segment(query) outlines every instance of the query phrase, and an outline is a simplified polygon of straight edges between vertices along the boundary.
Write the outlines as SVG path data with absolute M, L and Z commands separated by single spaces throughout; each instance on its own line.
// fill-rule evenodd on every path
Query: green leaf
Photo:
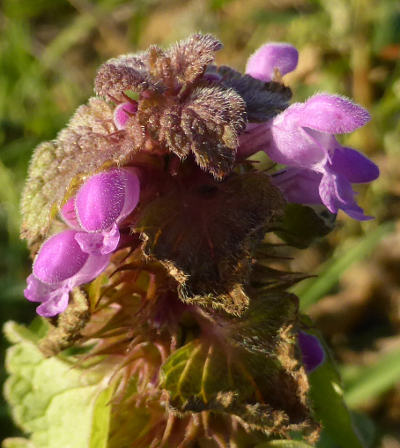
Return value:
M 228 366 L 226 357 L 220 348 L 212 344 L 203 343 L 198 339 L 182 347 L 170 356 L 162 368 L 163 380 L 163 387 L 170 392 L 170 401 L 172 405 L 184 411 L 188 410 L 199 411 L 203 409 L 222 409 L 231 405 L 236 395 L 240 395 L 241 399 L 245 399 L 252 395 L 253 388 L 249 381 L 241 381 L 241 374 L 237 367 L 233 369 Z
M 383 237 L 394 230 L 394 222 L 389 222 L 379 226 L 377 229 L 367 235 L 351 248 L 347 248 L 345 252 L 335 257 L 326 263 L 321 270 L 318 277 L 307 280 L 300 285 L 293 288 L 293 292 L 300 297 L 301 310 L 305 310 L 315 303 L 321 298 L 328 293 L 337 282 L 341 276 L 352 264 L 365 258 L 377 245 Z
M 193 340 L 171 354 L 161 369 L 161 387 L 168 392 L 170 409 L 180 413 L 210 410 L 217 413 L 228 413 L 239 416 L 250 428 L 270 432 L 304 430 L 312 433 L 317 427 L 311 417 L 307 399 L 308 386 L 307 379 L 303 369 L 299 369 L 294 333 L 293 322 L 297 308 L 290 294 L 275 291 L 252 298 L 249 308 L 241 319 L 230 316 L 221 317 L 214 314 L 208 316 L 210 328 L 204 330 L 207 338 Z
M 306 443 L 301 441 L 291 440 L 273 440 L 268 442 L 257 445 L 255 448 L 312 448 L 312 446 Z
M 352 379 L 351 383 L 346 386 L 345 393 L 346 402 L 352 407 L 356 407 L 382 394 L 399 381 L 400 373 L 400 350 L 395 350 L 383 356 L 373 365 L 360 369 L 359 374 Z
M 365 446 L 369 448 L 376 446 L 375 444 L 377 436 L 377 429 L 374 423 L 367 415 L 357 412 L 352 411 L 351 414 L 353 423 L 357 430 L 357 432 L 360 436 L 360 437 L 364 442 Z
M 336 445 L 342 448 L 363 448 L 364 444 L 361 441 L 354 424 L 350 413 L 343 398 L 343 391 L 340 384 L 340 378 L 338 373 L 331 358 L 328 347 L 325 346 L 326 358 L 323 364 L 309 374 L 310 387 L 310 395 L 316 415 L 320 420 L 323 427 L 330 439 L 334 441 Z
M 2 443 L 2 448 L 36 448 L 32 443 L 32 442 L 27 439 L 21 438 L 6 438 Z
M 326 235 L 333 229 L 335 220 L 335 215 L 331 214 L 325 207 L 320 210 L 316 207 L 312 207 L 291 203 L 286 206 L 284 215 L 280 227 L 280 231 L 276 232 L 279 237 L 292 246 L 299 248 L 307 248 L 313 241 Z
M 33 331 L 9 321 L 5 326 L 6 336 L 14 345 L 7 350 L 6 366 L 9 376 L 5 385 L 5 396 L 11 407 L 14 420 L 30 437 L 31 444 L 25 444 L 20 440 L 8 440 L 6 447 L 18 447 L 19 442 L 21 447 L 50 448 L 68 447 L 81 448 L 106 448 L 110 416 L 110 400 L 113 389 L 104 378 L 104 372 L 94 371 L 86 372 L 78 368 L 66 359 L 55 357 L 46 359 L 36 346 L 37 335 Z
M 311 422 L 305 399 L 306 388 L 305 378 L 296 377 L 296 373 L 285 370 L 276 357 L 270 356 L 260 353 L 251 353 L 247 351 L 220 346 L 216 343 L 207 343 L 197 339 L 180 348 L 170 356 L 162 368 L 162 387 L 168 391 L 170 409 L 180 412 L 200 412 L 206 410 L 236 415 L 254 430 L 271 431 L 277 432 L 279 427 L 283 430 L 314 430 L 315 426 Z

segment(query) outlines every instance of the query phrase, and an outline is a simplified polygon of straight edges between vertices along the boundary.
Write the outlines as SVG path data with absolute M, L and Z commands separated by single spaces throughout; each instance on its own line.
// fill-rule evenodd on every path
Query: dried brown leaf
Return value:
M 168 52 L 175 75 L 176 75 L 181 83 L 194 83 L 199 77 L 203 75 L 208 65 L 214 61 L 215 56 L 214 53 L 222 48 L 222 43 L 210 34 L 194 34 L 187 39 L 179 42 L 173 47 Z
M 160 261 L 178 283 L 180 298 L 184 301 L 225 309 L 228 313 L 241 314 L 248 304 L 248 298 L 243 286 L 248 280 L 253 248 L 262 238 L 266 229 L 271 225 L 280 213 L 283 205 L 283 200 L 278 190 L 272 186 L 267 175 L 262 173 L 233 174 L 224 181 L 219 183 L 214 181 L 211 177 L 197 174 L 197 178 L 193 175 L 187 181 L 180 179 L 167 187 L 164 194 L 147 205 L 142 211 L 138 219 L 137 230 L 141 232 L 146 241 L 144 247 L 146 254 Z

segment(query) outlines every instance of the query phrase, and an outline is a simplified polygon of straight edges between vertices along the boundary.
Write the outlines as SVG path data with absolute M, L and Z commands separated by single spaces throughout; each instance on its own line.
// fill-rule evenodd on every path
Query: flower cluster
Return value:
M 348 133 L 366 124 L 370 119 L 370 115 L 365 109 L 346 98 L 322 93 L 315 95 L 303 103 L 295 103 L 269 121 L 261 124 L 250 124 L 246 132 L 241 139 L 239 151 L 247 156 L 259 150 L 264 150 L 273 161 L 288 167 L 274 175 L 274 182 L 281 190 L 289 202 L 305 204 L 324 204 L 330 212 L 337 213 L 340 208 L 354 219 L 361 220 L 370 219 L 356 203 L 351 184 L 371 182 L 379 176 L 379 169 L 373 162 L 356 150 L 341 146 L 334 135 Z M 295 69 L 298 58 L 296 48 L 286 44 L 267 44 L 259 49 L 249 60 L 246 70 L 249 75 L 261 80 L 267 80 L 277 74 L 283 75 Z
M 78 109 L 68 125 L 53 141 L 39 145 L 34 155 L 22 203 L 23 232 L 35 257 L 24 297 L 39 304 L 37 313 L 45 317 L 61 316 L 53 321 L 62 326 L 76 302 L 75 287 L 80 291 L 102 273 L 105 278 L 81 295 L 91 314 L 89 320 L 49 332 L 48 339 L 63 335 L 62 344 L 53 339 L 47 346 L 65 348 L 65 341 L 76 341 L 78 337 L 64 337 L 73 326 L 84 341 L 91 341 L 90 355 L 104 354 L 106 372 L 114 362 L 118 365 L 108 377 L 116 383 L 110 405 L 128 407 L 114 416 L 129 414 L 145 405 L 144 415 L 151 415 L 143 438 L 129 432 L 131 427 L 114 422 L 109 447 L 120 446 L 121 439 L 141 448 L 169 439 L 169 446 L 192 446 L 188 438 L 218 439 L 219 431 L 232 435 L 232 447 L 246 436 L 246 447 L 263 442 L 262 434 L 308 431 L 311 440 L 319 430 L 309 405 L 307 375 L 327 359 L 311 323 L 305 332 L 296 297 L 285 290 L 301 277 L 267 266 L 277 249 L 268 240 L 268 232 L 281 236 L 290 202 L 302 204 L 323 204 L 332 214 L 342 210 L 357 220 L 369 219 L 356 202 L 352 184 L 372 182 L 379 174 L 377 166 L 356 150 L 342 146 L 334 135 L 352 132 L 370 120 L 368 112 L 348 99 L 320 92 L 303 103 L 289 104 L 291 92 L 281 79 L 297 67 L 298 53 L 292 45 L 276 43 L 264 45 L 249 58 L 244 75 L 229 67 L 214 65 L 214 55 L 223 45 L 211 35 L 196 35 L 166 50 L 153 46 L 143 53 L 125 55 L 109 60 L 100 68 L 95 81 L 96 96 Z M 244 159 L 262 150 L 279 166 L 275 172 L 258 170 L 257 165 Z M 211 411 L 216 424 L 200 422 L 197 416 Z M 178 415 L 180 424 L 170 423 L 170 415 Z M 295 206 L 305 212 L 315 214 L 309 207 Z M 310 234 L 303 235 L 299 229 L 299 237 L 308 242 Z
M 85 182 L 74 197 L 68 200 L 61 210 L 61 216 L 69 228 L 53 236 L 44 242 L 33 264 L 33 273 L 28 278 L 24 296 L 29 300 L 42 303 L 37 309 L 37 313 L 42 316 L 49 317 L 56 315 L 64 311 L 68 305 L 69 293 L 73 288 L 91 281 L 104 271 L 109 263 L 111 253 L 117 249 L 120 238 L 120 232 L 119 227 L 123 221 L 134 209 L 137 205 L 139 200 L 140 186 L 139 178 L 135 169 L 127 169 L 115 169 L 92 176 Z

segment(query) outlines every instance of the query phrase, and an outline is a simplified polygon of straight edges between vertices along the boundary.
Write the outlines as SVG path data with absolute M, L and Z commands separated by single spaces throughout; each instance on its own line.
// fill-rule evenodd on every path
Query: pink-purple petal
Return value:
M 115 223 L 109 231 L 105 231 L 96 233 L 80 232 L 77 233 L 75 238 L 81 248 L 83 252 L 93 255 L 105 255 L 114 251 L 118 245 L 120 237 L 120 233 L 117 225 Z
M 283 171 L 278 173 L 272 177 L 273 184 L 279 188 L 287 201 L 300 204 L 321 204 L 321 199 L 319 193 L 319 185 L 323 174 L 310 170 L 295 168 L 288 168 Z
M 69 292 L 76 287 L 91 281 L 103 272 L 106 268 L 110 259 L 110 255 L 90 255 L 83 267 L 72 277 L 61 282 L 49 285 L 43 282 L 32 273 L 27 279 L 27 287 L 24 292 L 25 297 L 32 302 L 41 302 L 41 305 L 36 310 L 39 315 L 46 317 L 52 317 L 62 312 L 67 308 L 69 299 Z
M 75 239 L 76 230 L 67 230 L 53 236 L 43 244 L 33 264 L 33 273 L 37 278 L 45 283 L 52 284 L 58 283 L 72 277 L 79 272 L 86 262 L 88 258 L 88 254 L 84 253 L 79 246 Z
M 78 220 L 76 215 L 75 208 L 75 197 L 71 197 L 64 205 L 60 210 L 60 214 L 64 222 L 70 227 L 74 229 L 78 229 L 80 228 Z
M 128 120 L 129 120 L 130 116 L 136 113 L 138 108 L 137 102 L 132 101 L 122 103 L 117 106 L 114 111 L 114 115 L 113 116 L 115 125 L 119 131 L 125 128 Z
M 365 183 L 373 181 L 379 177 L 379 168 L 369 159 L 361 153 L 351 148 L 343 147 L 338 146 L 332 154 L 331 163 L 331 169 L 336 172 L 344 176 L 350 183 Z
M 42 302 L 44 297 L 48 297 L 52 293 L 59 288 L 58 284 L 54 285 L 49 285 L 42 282 L 38 279 L 32 274 L 27 277 L 27 286 L 24 291 L 24 295 L 26 299 L 32 302 Z
M 24 292 L 25 297 L 30 301 L 35 302 L 39 302 L 43 303 L 36 309 L 38 314 L 45 317 L 51 317 L 64 311 L 68 304 L 69 294 L 69 290 L 65 283 L 53 285 L 48 285 L 42 282 L 32 274 L 27 279 L 27 287 Z
M 83 267 L 69 282 L 69 286 L 71 289 L 77 286 L 90 282 L 100 275 L 107 267 L 110 261 L 110 253 L 105 255 L 90 255 L 87 261 Z
M 37 314 L 44 317 L 52 317 L 65 311 L 68 305 L 69 299 L 69 291 L 62 288 L 52 293 L 50 297 L 39 306 L 36 309 Z
M 140 193 L 140 182 L 137 170 L 134 168 L 127 168 L 122 170 L 121 176 L 122 176 L 124 182 L 125 194 L 125 198 L 124 202 L 123 207 L 117 220 L 118 223 L 128 216 L 136 207 L 139 201 Z
M 98 174 L 87 180 L 77 193 L 75 204 L 76 204 L 76 211 L 81 228 L 89 232 L 97 232 L 106 230 L 115 223 L 128 215 L 137 205 L 139 198 L 140 185 L 139 180 L 135 172 L 125 169 L 112 169 L 112 170 Z
M 303 331 L 299 331 L 298 336 L 298 341 L 300 349 L 302 353 L 303 363 L 307 373 L 311 373 L 313 371 L 323 363 L 325 359 L 325 352 L 323 348 L 321 343 L 317 337 L 311 334 L 307 333 Z
M 273 161 L 290 166 L 306 168 L 310 168 L 314 165 L 323 163 L 327 157 L 328 151 L 324 144 L 332 144 L 324 137 L 333 137 L 300 127 L 298 123 L 303 113 L 303 105 L 298 103 L 293 105 L 273 119 L 270 128 L 272 138 L 270 144 L 263 149 Z
M 323 176 L 319 188 L 319 192 L 323 204 L 333 213 L 337 213 L 339 209 L 341 209 L 352 218 L 362 221 L 372 219 L 372 217 L 365 215 L 361 207 L 359 207 L 354 198 L 355 193 L 354 192 L 349 181 L 341 175 L 327 171 Z
M 264 123 L 249 123 L 246 128 L 246 129 L 239 137 L 239 146 L 237 152 L 237 157 L 244 158 L 248 157 L 257 152 L 262 150 L 266 150 L 270 146 L 272 137 L 270 129 L 270 122 Z
M 282 76 L 294 70 L 298 63 L 298 50 L 293 46 L 286 43 L 269 43 L 260 47 L 248 60 L 246 67 L 246 73 L 257 79 L 267 82 L 271 80 L 276 69 Z
M 371 118 L 369 112 L 362 107 L 354 103 L 350 99 L 339 96 L 321 93 L 315 95 L 304 103 L 304 110 L 299 124 L 304 127 L 308 127 L 315 130 L 331 134 L 338 134 L 349 133 L 366 124 Z

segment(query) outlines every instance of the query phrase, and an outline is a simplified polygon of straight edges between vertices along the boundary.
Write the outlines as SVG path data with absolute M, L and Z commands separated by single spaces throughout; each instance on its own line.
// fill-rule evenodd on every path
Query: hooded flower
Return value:
M 33 274 L 27 278 L 27 287 L 24 292 L 26 298 L 31 301 L 43 303 L 37 309 L 37 313 L 42 316 L 49 317 L 63 312 L 67 308 L 69 297 L 69 292 L 75 287 L 93 280 L 105 269 L 109 261 L 110 255 L 93 255 L 83 252 L 76 240 L 78 232 L 74 230 L 65 230 L 46 241 L 42 246 L 35 260 L 33 267 Z
M 63 231 L 47 240 L 42 246 L 33 264 L 33 274 L 27 279 L 28 285 L 24 295 L 28 300 L 42 302 L 36 311 L 43 316 L 53 316 L 64 311 L 68 304 L 69 292 L 75 287 L 91 281 L 99 275 L 108 265 L 111 253 L 117 248 L 120 238 L 120 234 L 118 226 L 135 208 L 139 199 L 140 183 L 135 169 L 113 169 L 107 172 L 100 173 L 88 179 L 80 189 L 75 197 L 70 199 L 61 210 L 61 214 L 64 220 L 72 229 Z
M 298 337 L 298 341 L 300 349 L 302 353 L 303 363 L 308 374 L 313 371 L 323 363 L 325 359 L 325 352 L 318 338 L 311 334 L 299 330 Z
M 366 110 L 347 99 L 337 96 L 325 94 L 317 94 L 304 103 L 296 103 L 272 120 L 270 124 L 271 140 L 265 150 L 272 160 L 287 165 L 289 174 L 296 183 L 297 188 L 303 191 L 307 190 L 303 198 L 299 198 L 299 191 L 295 192 L 296 202 L 309 203 L 314 203 L 318 192 L 321 202 L 333 213 L 337 213 L 340 208 L 355 219 L 362 220 L 369 219 L 355 201 L 351 183 L 368 183 L 379 176 L 379 171 L 377 166 L 365 156 L 351 148 L 341 146 L 333 134 L 341 134 L 351 132 L 364 125 L 371 118 Z M 294 200 L 292 193 L 294 186 L 286 180 L 282 179 L 286 186 L 282 189 L 289 201 Z M 277 175 L 275 184 L 280 185 L 280 179 Z
M 246 67 L 246 73 L 257 79 L 266 82 L 271 81 L 277 73 L 282 76 L 292 71 L 297 67 L 298 61 L 298 50 L 293 46 L 286 43 L 269 43 L 260 47 L 248 60 Z
M 132 101 L 119 104 L 114 110 L 114 114 L 113 117 L 115 126 L 119 130 L 125 129 L 127 122 L 131 116 L 137 112 L 138 106 L 137 102 L 132 100 Z
M 118 225 L 125 217 L 129 215 L 136 206 L 139 200 L 140 185 L 138 177 L 134 169 L 114 169 L 93 176 L 80 188 L 74 200 L 74 210 L 79 227 L 84 231 L 77 234 L 76 239 L 83 250 L 88 253 L 95 254 L 106 254 L 112 252 L 117 247 L 120 237 Z M 71 206 L 67 202 L 68 210 Z
M 326 94 L 317 94 L 304 103 L 295 103 L 270 121 L 248 129 L 241 139 L 241 154 L 247 155 L 261 149 L 265 151 L 273 161 L 289 167 L 274 178 L 274 182 L 291 202 L 306 203 L 323 203 L 333 214 L 341 209 L 354 219 L 361 220 L 370 219 L 356 203 L 351 184 L 369 182 L 379 177 L 379 169 L 372 161 L 354 149 L 341 146 L 334 135 L 351 132 L 367 123 L 370 117 L 366 110 L 343 97 Z

